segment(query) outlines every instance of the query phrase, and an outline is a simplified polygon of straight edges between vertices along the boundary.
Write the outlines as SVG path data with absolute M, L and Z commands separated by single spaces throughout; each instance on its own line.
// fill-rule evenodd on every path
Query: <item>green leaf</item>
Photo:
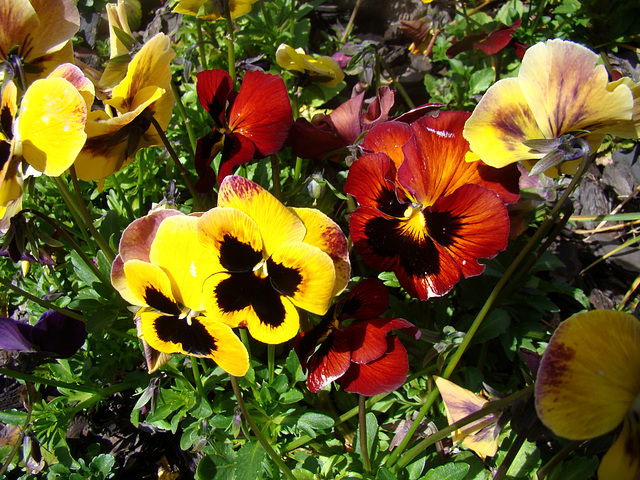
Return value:
M 397 476 L 387 469 L 383 467 L 381 467 L 378 471 L 375 480 L 396 480 Z
M 262 445 L 257 441 L 247 443 L 239 450 L 236 465 L 236 480 L 255 480 L 262 477 L 262 463 L 267 455 Z
M 581 480 L 587 478 L 591 478 L 595 473 L 599 463 L 598 458 L 594 456 L 589 458 L 579 457 L 573 458 L 557 466 L 553 469 L 548 478 L 550 480 Z
M 499 336 L 503 333 L 506 332 L 509 326 L 511 318 L 507 312 L 501 309 L 496 309 L 489 313 L 477 331 L 473 339 L 473 343 L 482 343 Z
M 371 457 L 373 457 L 372 453 L 375 441 L 378 435 L 378 424 L 376 416 L 372 412 L 368 412 L 365 417 L 366 421 L 366 427 L 367 449 Z M 360 448 L 360 439 L 359 426 L 358 428 L 358 432 L 356 436 L 356 441 L 355 448 L 356 452 L 361 452 Z
M 463 480 L 470 468 L 469 465 L 462 463 L 450 463 L 448 464 L 442 465 L 432 469 L 424 476 L 419 480 Z
M 91 461 L 90 465 L 90 469 L 99 471 L 102 475 L 105 479 L 111 471 L 115 463 L 115 459 L 112 455 L 106 454 L 100 454 Z
M 489 87 L 493 83 L 495 75 L 493 68 L 489 67 L 478 71 L 476 71 L 472 74 L 470 78 L 470 94 L 480 94 L 485 92 Z
M 3 423 L 13 425 L 23 425 L 25 422 L 27 414 L 26 412 L 10 410 L 0 411 L 0 422 Z
M 306 433 L 313 438 L 317 437 L 316 431 L 333 427 L 334 423 L 333 418 L 323 414 L 311 412 L 308 412 L 303 414 L 297 422 L 297 426 Z
M 299 390 L 295 389 L 292 389 L 285 392 L 280 396 L 279 401 L 280 404 L 292 404 L 298 402 L 304 398 L 304 394 Z

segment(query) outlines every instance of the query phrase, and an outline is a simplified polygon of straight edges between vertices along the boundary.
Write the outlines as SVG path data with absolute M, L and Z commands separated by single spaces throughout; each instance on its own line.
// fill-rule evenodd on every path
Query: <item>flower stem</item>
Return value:
M 504 480 L 509 469 L 515 458 L 517 454 L 520 450 L 525 441 L 530 429 L 525 430 L 527 431 L 522 431 L 517 434 L 507 453 L 501 463 L 492 480 Z
M 271 446 L 257 426 L 250 415 L 243 400 L 237 377 L 230 375 L 231 384 L 236 398 L 243 415 L 257 439 L 272 459 L 280 469 L 280 470 L 289 480 L 297 480 L 289 468 Z
M 230 12 L 229 1 L 227 0 L 223 0 L 224 15 L 226 22 L 227 34 L 225 37 L 225 44 L 227 49 L 228 59 L 228 68 L 232 83 L 232 87 L 235 89 L 237 82 L 237 77 L 235 65 L 235 57 L 234 42 L 235 38 L 234 33 L 234 27 Z
M 74 166 L 72 165 L 69 170 L 76 197 L 77 204 L 85 224 L 91 234 L 99 247 L 108 259 L 109 263 L 113 262 L 116 254 L 115 253 L 108 243 L 95 227 L 91 219 L 91 216 L 86 206 L 76 174 Z
M 114 174 L 114 180 L 113 184 L 127 213 L 127 219 L 128 223 L 133 222 L 136 218 L 129 201 L 127 197 L 124 193 L 121 186 L 119 181 Z
M 204 48 L 204 38 L 202 30 L 202 20 L 196 16 L 196 26 L 198 41 L 198 45 L 200 60 L 202 66 L 204 70 L 208 70 L 208 64 L 206 54 Z
M 272 385 L 275 378 L 275 345 L 269 344 L 267 345 L 268 361 L 268 375 L 269 383 Z
M 91 241 L 86 229 L 83 226 L 82 216 L 67 186 L 60 177 L 53 177 L 54 182 L 55 182 L 68 209 L 73 219 L 75 224 L 80 231 L 82 236 L 87 244 L 91 246 Z
M 178 88 L 176 84 L 172 80 L 171 85 L 172 91 L 181 116 L 186 130 L 189 138 L 191 149 L 191 154 L 195 155 L 196 148 L 197 146 L 197 142 L 193 128 L 190 122 Z
M 350 34 L 352 28 L 358 11 L 360 7 L 362 0 L 357 0 L 347 25 L 340 39 L 340 43 L 343 45 Z
M 364 469 L 367 473 L 371 473 L 371 465 L 368 453 L 367 439 L 366 416 L 366 407 L 365 402 L 366 398 L 362 395 L 359 395 L 359 441 L 361 453 L 362 461 Z
M 520 265 L 528 256 L 531 251 L 544 237 L 554 223 L 562 207 L 588 168 L 593 159 L 587 153 L 583 158 L 580 168 L 563 194 L 542 224 L 509 266 L 494 288 L 455 352 L 452 356 L 442 375 L 446 380 L 450 377 L 484 319 L 490 311 L 502 290 Z M 402 441 L 389 457 L 388 465 L 392 466 L 405 449 L 415 431 L 437 397 L 437 389 L 434 388 L 421 408 L 416 418 Z
M 273 193 L 276 198 L 281 202 L 283 201 L 281 188 L 280 181 L 280 170 L 279 161 L 277 155 L 270 155 L 270 161 L 272 173 Z
M 162 128 L 153 116 L 149 116 L 150 121 L 154 126 L 164 145 L 179 171 L 184 181 L 194 200 L 194 207 L 196 211 L 203 211 L 204 209 L 198 193 L 196 192 L 194 187 L 190 180 L 189 175 L 186 169 L 182 164 L 171 144 L 165 134 Z

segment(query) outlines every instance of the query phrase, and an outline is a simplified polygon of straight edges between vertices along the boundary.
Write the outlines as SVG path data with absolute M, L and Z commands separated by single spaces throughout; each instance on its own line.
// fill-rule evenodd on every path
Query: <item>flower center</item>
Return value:
M 268 277 L 267 264 L 266 259 L 264 259 L 256 265 L 253 269 L 254 274 L 259 278 L 263 279 Z

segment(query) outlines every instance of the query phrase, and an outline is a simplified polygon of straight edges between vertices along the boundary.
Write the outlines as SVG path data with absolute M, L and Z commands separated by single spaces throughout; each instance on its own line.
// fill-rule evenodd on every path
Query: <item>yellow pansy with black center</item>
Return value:
M 203 252 L 198 237 L 198 217 L 172 212 L 166 215 L 153 214 L 135 221 L 124 233 L 120 245 L 120 252 L 112 267 L 112 282 L 124 298 L 134 304 L 143 307 L 138 311 L 139 331 L 144 341 L 154 350 L 164 353 L 181 353 L 198 357 L 209 357 L 228 373 L 237 376 L 243 376 L 248 369 L 248 352 L 228 325 L 206 315 L 202 306 L 202 281 L 212 273 L 204 263 L 197 260 Z
M 346 239 L 337 225 L 321 212 L 304 209 L 289 209 L 260 186 L 242 177 L 228 176 L 221 182 L 217 207 L 205 213 L 199 220 L 198 231 L 202 243 L 209 253 L 199 259 L 216 272 L 204 281 L 203 302 L 208 314 L 232 326 L 246 326 L 254 338 L 267 344 L 278 344 L 293 338 L 300 328 L 297 307 L 322 316 L 328 310 L 332 297 L 346 286 L 349 276 L 349 265 Z

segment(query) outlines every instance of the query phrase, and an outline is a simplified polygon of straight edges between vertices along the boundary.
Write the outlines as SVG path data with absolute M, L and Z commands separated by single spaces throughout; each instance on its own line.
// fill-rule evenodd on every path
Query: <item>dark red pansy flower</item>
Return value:
M 360 206 L 351 214 L 350 231 L 356 249 L 366 263 L 381 270 L 395 272 L 400 283 L 409 294 L 422 300 L 446 294 L 462 278 L 479 275 L 485 267 L 477 262 L 479 258 L 491 258 L 506 247 L 509 233 L 509 217 L 505 203 L 514 203 L 518 198 L 518 171 L 516 167 L 496 169 L 473 160 L 468 143 L 461 134 L 469 114 L 464 112 L 442 112 L 436 117 L 426 116 L 410 124 L 391 122 L 380 124 L 367 133 L 361 146 L 366 153 L 351 165 L 344 191 L 354 196 Z
M 504 25 L 488 33 L 469 35 L 454 44 L 448 49 L 446 53 L 449 58 L 452 58 L 464 51 L 475 49 L 481 50 L 488 55 L 494 54 L 509 46 L 514 49 L 519 58 L 523 58 L 527 45 L 516 41 L 513 37 L 514 32 L 520 27 L 522 22 L 519 18 L 513 25 L 509 26 Z
M 232 173 L 232 167 L 279 152 L 283 147 L 293 123 L 292 111 L 286 87 L 281 77 L 258 71 L 248 71 L 245 75 L 239 93 L 233 90 L 230 75 L 223 70 L 215 69 L 197 73 L 197 93 L 200 102 L 214 120 L 215 128 L 208 134 L 198 140 L 195 157 L 196 170 L 200 177 L 195 188 L 201 192 L 208 192 L 215 184 L 215 175 L 211 166 L 212 161 L 220 151 L 222 155 L 218 175 L 218 184 L 226 176 Z
M 324 317 L 320 324 L 310 331 L 302 333 L 296 345 L 296 351 L 304 370 L 308 370 L 307 384 L 310 391 L 314 393 L 335 380 L 346 391 L 371 396 L 392 391 L 400 387 L 404 383 L 409 368 L 407 352 L 396 335 L 388 335 L 392 330 L 402 330 L 418 339 L 421 333 L 412 323 L 400 318 L 378 318 L 389 307 L 389 296 L 386 287 L 377 279 L 368 279 L 360 282 L 346 298 L 334 305 Z M 343 320 L 356 319 L 343 330 L 342 325 Z

